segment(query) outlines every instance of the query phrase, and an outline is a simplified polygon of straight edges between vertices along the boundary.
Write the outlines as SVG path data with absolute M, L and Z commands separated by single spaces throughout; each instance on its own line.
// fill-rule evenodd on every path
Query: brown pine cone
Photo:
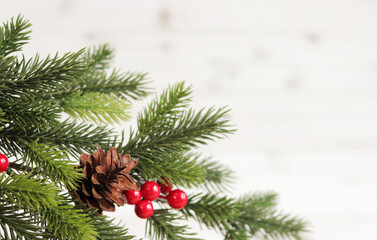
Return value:
M 100 147 L 94 154 L 87 154 L 85 153 L 80 156 L 80 165 L 76 168 L 81 168 L 85 178 L 81 185 L 75 190 L 70 191 L 75 198 L 77 198 L 80 203 L 85 204 L 93 209 L 97 209 L 100 215 L 103 211 L 115 211 L 115 207 L 114 203 L 121 207 L 128 202 L 127 201 L 122 191 L 131 189 L 136 190 L 140 190 L 139 184 L 129 175 L 129 171 L 137 165 L 137 160 L 132 160 L 129 154 L 124 155 L 118 154 L 116 148 L 112 147 L 106 154 Z

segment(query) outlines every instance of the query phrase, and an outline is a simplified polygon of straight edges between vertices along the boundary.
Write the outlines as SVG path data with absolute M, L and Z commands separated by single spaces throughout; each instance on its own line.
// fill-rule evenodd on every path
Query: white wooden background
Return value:
M 377 239 L 376 229 L 377 225 L 377 174 L 377 1 L 373 0 L 203 0 L 182 1 L 178 0 L 139 1 L 123 0 L 112 1 L 89 0 L 3 1 L 0 7 L 0 17 L 3 21 L 22 12 L 33 24 L 32 43 L 24 49 L 29 56 L 38 51 L 43 55 L 59 51 L 76 50 L 84 46 L 107 42 L 117 48 L 116 66 L 123 69 L 150 72 L 150 77 L 157 92 L 170 84 L 183 79 L 195 87 L 195 106 L 212 105 L 228 105 L 233 109 L 232 114 L 239 131 L 229 139 L 210 144 L 202 149 L 207 153 L 228 164 L 237 172 L 238 180 L 234 190 L 235 195 L 250 191 L 271 190 L 280 193 L 280 207 L 286 211 L 298 214 L 311 222 L 312 233 L 308 235 L 308 239 L 325 240 Z M 134 216 L 132 207 L 123 207 L 115 215 L 129 226 L 131 232 L 143 237 L 144 221 Z M 203 231 L 201 235 L 207 239 L 222 239 L 215 232 Z M 143 104 L 137 103 L 136 110 L 140 109 Z

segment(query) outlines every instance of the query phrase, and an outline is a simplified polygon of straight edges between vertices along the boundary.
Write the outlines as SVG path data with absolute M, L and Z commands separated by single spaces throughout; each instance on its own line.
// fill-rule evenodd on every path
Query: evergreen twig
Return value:
M 0 27 L 0 56 L 6 56 L 14 52 L 21 50 L 23 45 L 27 43 L 30 38 L 29 35 L 32 32 L 29 30 L 31 24 L 20 15 L 16 19 L 12 18 L 9 22 L 4 23 L 2 27 Z
M 83 209 L 77 208 L 67 200 L 67 196 L 64 196 L 64 200 L 60 201 L 58 206 L 52 207 L 40 212 L 42 220 L 43 218 L 45 225 L 48 229 L 48 233 L 52 235 L 57 239 L 97 240 L 98 233 L 94 227 L 93 221 L 90 217 Z
M 240 212 L 237 218 L 230 221 L 232 227 L 225 236 L 227 240 L 240 239 L 246 239 L 241 236 L 256 236 L 262 239 L 289 239 L 302 240 L 302 233 L 307 231 L 306 224 L 302 219 L 278 212 L 275 208 L 276 204 L 276 194 L 270 193 L 265 194 L 258 194 L 246 195 L 238 199 L 236 203 Z
M 33 172 L 41 173 L 41 174 L 50 179 L 60 186 L 65 187 L 72 189 L 76 187 L 77 183 L 83 178 L 82 174 L 78 170 L 74 168 L 77 164 L 77 163 L 68 160 L 66 155 L 62 153 L 63 152 L 58 150 L 57 146 L 51 147 L 46 144 L 39 144 L 36 142 L 32 142 L 25 150 L 25 154 L 23 159 L 23 166 L 27 167 L 34 166 Z
M 190 217 L 194 219 L 201 224 L 208 228 L 217 230 L 220 232 L 225 233 L 229 228 L 229 221 L 233 220 L 235 216 L 238 216 L 239 212 L 237 207 L 234 203 L 233 199 L 223 196 L 224 197 L 219 197 L 215 194 L 206 193 L 208 194 L 199 193 L 194 195 L 190 197 L 189 201 L 185 208 L 180 210 L 185 216 Z
M 201 187 L 205 188 L 206 190 L 210 192 L 213 190 L 223 192 L 228 192 L 232 183 L 234 183 L 234 177 L 235 179 L 234 173 L 230 168 L 218 162 L 212 160 L 211 157 L 207 157 L 200 161 L 199 163 L 204 170 L 205 172 L 204 183 L 206 184 L 202 184 Z
M 20 208 L 24 208 L 32 210 L 36 210 L 47 209 L 52 207 L 57 206 L 59 200 L 58 193 L 59 193 L 58 188 L 50 184 L 43 184 L 41 180 L 37 180 L 30 177 L 30 175 L 13 175 L 8 176 L 3 174 L 0 177 L 0 199 L 10 205 L 14 205 Z
M 80 118 L 87 121 L 91 121 L 97 123 L 118 123 L 122 120 L 125 121 L 129 119 L 129 112 L 130 104 L 117 98 L 113 96 L 108 94 L 104 94 L 96 92 L 83 93 L 79 91 L 74 93 L 73 93 L 64 99 L 62 106 L 65 112 L 69 114 L 72 118 Z
M 118 224 L 114 223 L 115 219 L 109 219 L 108 217 L 104 216 L 93 215 L 92 217 L 94 220 L 93 224 L 98 234 L 98 240 L 126 240 L 135 239 L 135 236 L 131 235 L 128 234 L 128 229 Z
M 179 222 L 186 220 L 178 214 L 166 209 L 159 209 L 154 212 L 152 217 L 147 220 L 146 231 L 147 236 L 151 239 L 158 240 L 170 239 L 179 240 L 202 240 L 194 236 L 197 234 L 188 232 L 189 228 L 187 225 L 179 225 Z
M 10 205 L 5 206 L 4 202 L 0 202 L 0 238 L 5 240 L 14 239 L 26 239 L 35 240 L 48 239 L 52 236 L 45 232 L 45 228 L 40 226 L 40 221 L 37 216 L 31 213 L 23 211 L 18 211 L 14 206 Z

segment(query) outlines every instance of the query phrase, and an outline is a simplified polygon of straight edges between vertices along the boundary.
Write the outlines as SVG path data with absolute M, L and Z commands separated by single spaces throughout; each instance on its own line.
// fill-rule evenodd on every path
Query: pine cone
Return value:
M 128 202 L 127 201 L 122 191 L 131 189 L 136 190 L 140 190 L 139 184 L 129 175 L 129 171 L 137 165 L 137 160 L 132 160 L 129 154 L 124 155 L 118 154 L 116 148 L 113 147 L 108 151 L 106 157 L 104 151 L 100 148 L 92 155 L 84 153 L 80 157 L 80 165 L 76 168 L 82 168 L 85 178 L 82 184 L 74 190 L 70 191 L 74 197 L 78 199 L 79 202 L 85 204 L 94 209 L 98 209 L 98 213 L 100 214 L 104 211 L 115 211 L 115 207 L 114 203 L 121 207 Z

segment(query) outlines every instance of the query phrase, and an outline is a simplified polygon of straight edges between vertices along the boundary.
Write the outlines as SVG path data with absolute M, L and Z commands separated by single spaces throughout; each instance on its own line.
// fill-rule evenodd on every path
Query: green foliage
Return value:
M 201 224 L 209 228 L 215 229 L 221 232 L 226 232 L 227 228 L 228 230 L 229 221 L 232 221 L 234 217 L 238 215 L 238 209 L 235 205 L 233 199 L 226 197 L 218 197 L 217 194 L 206 194 L 200 193 L 191 196 L 188 203 L 186 207 L 181 210 L 186 216 L 194 219 Z
M 119 225 L 114 223 L 115 219 L 109 219 L 108 217 L 104 216 L 92 215 L 94 216 L 92 216 L 94 220 L 93 224 L 98 234 L 97 240 L 124 240 L 135 239 L 135 236 L 132 235 L 128 235 L 128 229 L 125 228 Z
M 277 239 L 301 239 L 301 233 L 307 229 L 303 220 L 276 211 L 275 194 L 251 195 L 236 199 L 220 195 L 216 192 L 227 193 L 233 180 L 233 172 L 224 165 L 203 157 L 195 151 L 200 145 L 223 138 L 234 131 L 230 123 L 229 110 L 225 108 L 203 108 L 196 111 L 190 108 L 192 89 L 183 82 L 170 86 L 151 102 L 137 117 L 137 130 L 130 130 L 128 135 L 119 135 L 106 125 L 128 120 L 131 101 L 141 99 L 146 96 L 149 90 L 146 86 L 148 80 L 146 74 L 135 72 L 121 72 L 110 67 L 114 52 L 107 44 L 64 54 L 57 54 L 43 58 L 37 54 L 29 60 L 22 55 L 15 55 L 29 39 L 29 23 L 20 16 L 5 23 L 0 28 L 0 151 L 10 158 L 10 167 L 7 172 L 0 174 L 0 239 L 121 240 L 134 239 L 125 228 L 105 216 L 99 216 L 84 206 L 78 204 L 67 192 L 82 182 L 83 174 L 75 168 L 83 152 L 92 153 L 100 147 L 106 149 L 117 145 L 119 153 L 128 153 L 140 163 L 131 173 L 141 183 L 148 180 L 161 180 L 162 175 L 167 178 L 177 187 L 189 188 L 200 187 L 209 192 L 191 195 L 187 207 L 181 210 L 156 209 L 154 215 L 147 220 L 146 233 L 149 239 L 198 239 L 185 222 L 189 217 L 195 220 L 202 226 L 219 231 L 228 239 L 249 239 L 253 237 Z
M 65 90 L 60 92 L 54 92 L 53 95 L 57 98 L 64 98 L 68 94 L 74 93 L 78 91 L 85 93 L 89 93 L 93 92 L 98 93 L 110 94 L 116 97 L 120 97 L 126 99 L 132 100 L 140 99 L 148 94 L 148 89 L 146 86 L 147 82 L 146 74 L 142 73 L 132 72 L 123 73 L 113 69 L 110 74 L 106 70 L 110 67 L 110 62 L 113 57 L 113 50 L 106 44 L 89 49 L 86 53 L 82 55 L 82 60 L 85 64 L 86 71 L 82 74 L 80 81 L 77 81 L 73 84 L 69 84 Z
M 141 162 L 140 167 L 134 170 L 140 175 L 150 179 L 157 179 L 163 176 L 171 179 L 172 183 L 177 183 L 183 186 L 196 186 L 204 181 L 205 175 L 205 170 L 197 161 L 198 156 L 186 152 L 200 144 L 205 144 L 205 141 L 221 138 L 234 131 L 230 128 L 229 121 L 228 110 L 224 108 L 217 109 L 213 108 L 205 109 L 204 108 L 197 112 L 191 109 L 187 109 L 191 99 L 192 89 L 181 82 L 170 87 L 162 93 L 159 98 L 155 98 L 143 112 L 138 115 L 138 128 L 137 133 L 131 130 L 129 140 L 125 146 L 120 147 L 120 151 L 132 153 L 133 157 L 138 158 Z
M 64 239 L 93 240 L 97 239 L 98 233 L 94 227 L 93 220 L 83 209 L 77 208 L 72 204 L 66 200 L 60 202 L 58 206 L 45 209 L 41 212 L 41 217 L 44 221 L 44 223 L 48 233 L 54 236 L 54 239 Z
M 172 183 L 177 186 L 190 187 L 197 186 L 202 183 L 205 176 L 204 170 L 197 162 L 196 156 L 191 154 L 165 154 L 162 158 L 158 158 L 158 156 L 149 155 L 149 157 L 147 152 L 143 156 L 148 156 L 141 160 L 144 162 L 134 171 L 140 174 L 135 176 L 139 181 L 144 182 L 153 179 L 158 180 L 162 175 L 171 180 Z M 153 162 L 154 159 L 157 162 Z M 148 164 L 148 167 L 144 166 Z
M 62 106 L 65 112 L 69 114 L 72 118 L 80 118 L 84 120 L 91 121 L 98 123 L 118 123 L 122 120 L 125 121 L 129 119 L 128 111 L 130 106 L 128 103 L 117 98 L 112 95 L 95 92 L 83 93 L 79 91 L 69 95 L 63 102 Z
M 28 21 L 23 19 L 23 18 L 20 14 L 16 19 L 12 18 L 9 22 L 4 23 L 0 30 L 0 56 L 6 56 L 13 52 L 20 51 L 23 45 L 27 43 L 30 38 L 28 35 L 31 31 L 27 29 L 32 25 Z
M 91 73 L 91 75 L 86 77 L 83 82 L 79 82 L 78 90 L 85 92 L 98 92 L 107 94 L 111 94 L 115 96 L 125 98 L 123 99 L 135 100 L 140 99 L 148 94 L 148 89 L 145 85 L 148 83 L 147 78 L 147 74 L 132 72 L 122 73 L 114 69 L 110 74 L 103 72 L 99 72 Z
M 307 232 L 306 224 L 304 221 L 296 217 L 281 213 L 276 210 L 276 194 L 266 193 L 268 194 L 262 194 L 246 195 L 238 199 L 236 203 L 239 213 L 238 217 L 230 221 L 232 227 L 226 235 L 226 239 L 248 239 L 243 236 L 256 236 L 262 239 L 294 239 L 298 240 L 302 239 L 302 233 Z
M 0 198 L 3 202 L 8 204 L 17 206 L 20 208 L 25 208 L 33 210 L 48 209 L 48 208 L 56 206 L 59 199 L 57 195 L 58 193 L 58 188 L 50 184 L 43 184 L 41 180 L 37 180 L 30 177 L 30 175 L 8 175 L 10 176 L 4 175 L 0 175 Z
M 98 126 L 69 120 L 60 120 L 64 110 L 74 112 L 83 118 L 90 116 L 91 120 L 111 123 L 128 117 L 129 102 L 124 101 L 125 97 L 96 91 L 102 87 L 98 81 L 101 77 L 106 76 L 103 71 L 112 55 L 106 46 L 89 51 L 81 50 L 75 53 L 69 53 L 41 59 L 38 55 L 30 59 L 10 55 L 14 52 L 21 50 L 22 45 L 29 39 L 27 28 L 31 25 L 21 17 L 4 24 L 0 31 L 0 113 L 0 152 L 7 155 L 9 159 L 13 157 L 18 160 L 10 163 L 9 172 L 0 174 L 0 233 L 2 239 L 98 239 L 129 239 L 122 227 L 115 226 L 109 221 L 95 217 L 75 205 L 68 194 L 59 194 L 67 188 L 74 188 L 83 176 L 74 166 L 78 164 L 78 156 L 84 151 L 91 152 L 102 146 L 107 146 L 115 133 L 105 126 Z M 146 94 L 142 87 L 144 83 L 144 75 L 128 74 L 117 91 L 125 94 L 130 88 L 134 99 Z M 107 80 L 109 85 L 127 75 L 111 74 Z M 88 80 L 88 76 L 98 76 L 89 84 L 78 84 Z M 110 237 L 119 234 L 118 238 Z M 75 161 L 69 160 L 73 156 Z
M 131 132 L 129 141 L 123 149 L 138 155 L 147 150 L 163 153 L 178 152 L 184 151 L 197 146 L 197 144 L 206 144 L 206 141 L 224 137 L 225 135 L 234 132 L 230 129 L 229 120 L 229 110 L 225 108 L 216 109 L 212 107 L 208 109 L 203 108 L 197 112 L 191 109 L 186 110 L 190 101 L 191 87 L 185 87 L 184 81 L 168 88 L 168 89 L 161 94 L 160 98 L 156 98 L 143 112 L 138 115 L 138 133 Z
M 58 150 L 57 146 L 51 147 L 45 144 L 39 144 L 35 141 L 26 147 L 24 158 L 23 156 L 22 161 L 22 166 L 28 167 L 35 166 L 32 173 L 35 172 L 40 174 L 46 178 L 47 177 L 55 183 L 59 185 L 65 186 L 71 189 L 75 188 L 77 183 L 82 179 L 82 174 L 78 170 L 74 168 L 77 163 L 74 162 L 67 159 L 67 155 L 63 154 L 63 152 Z
M 218 162 L 214 161 L 209 157 L 204 159 L 200 162 L 201 167 L 205 170 L 205 174 L 204 181 L 206 183 L 200 186 L 204 187 L 207 191 L 211 191 L 213 190 L 221 192 L 227 192 L 234 181 L 234 172 L 228 167 Z
M 8 240 L 28 239 L 33 240 L 47 239 L 51 236 L 45 232 L 45 228 L 39 226 L 40 222 L 35 215 L 29 213 L 24 211 L 19 211 L 11 205 L 4 205 L 4 202 L 0 202 L 0 235 L 1 239 Z
M 1 108 L 0 109 L 0 131 L 2 131 L 4 125 L 6 121 L 6 120 L 2 118 L 5 114 Z
M 114 55 L 114 50 L 110 48 L 108 44 L 104 44 L 102 45 L 93 47 L 88 49 L 84 55 L 83 53 L 82 60 L 86 62 L 86 66 L 89 68 L 99 70 L 101 71 L 106 69 L 110 67 L 111 60 L 113 59 Z
M 237 200 L 224 196 L 220 197 L 216 194 L 208 193 L 201 193 L 191 196 L 186 207 L 180 210 L 185 216 L 194 219 L 202 225 L 210 229 L 214 229 L 224 234 L 226 240 L 244 240 L 249 239 L 255 236 L 261 239 L 302 239 L 302 233 L 306 231 L 306 225 L 302 220 L 286 214 L 279 213 L 276 209 L 275 194 L 252 194 L 242 197 Z
M 146 231 L 147 235 L 150 239 L 161 240 L 165 239 L 186 240 L 199 240 L 202 238 L 196 238 L 194 233 L 187 232 L 191 228 L 187 225 L 178 224 L 186 219 L 183 216 L 171 210 L 163 209 L 159 209 L 154 212 L 152 217 L 147 220 Z

